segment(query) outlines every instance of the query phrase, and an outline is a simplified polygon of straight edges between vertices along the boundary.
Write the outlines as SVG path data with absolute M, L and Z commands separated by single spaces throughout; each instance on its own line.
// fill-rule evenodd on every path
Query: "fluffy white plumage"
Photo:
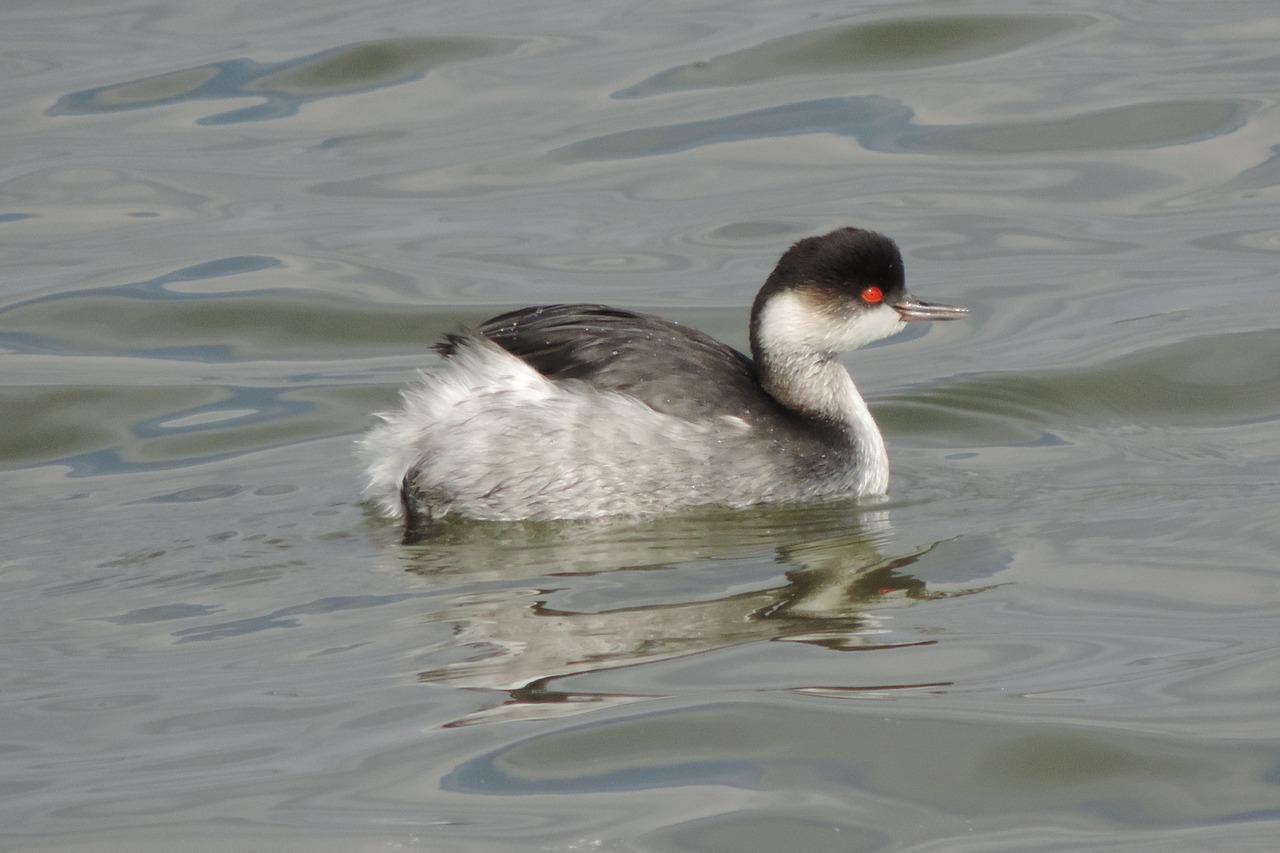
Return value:
M 359 443 L 368 462 L 366 495 L 389 517 L 402 517 L 401 486 L 406 472 L 415 471 L 418 482 L 446 484 L 432 492 L 437 518 L 458 505 L 469 517 L 491 520 L 596 517 L 621 514 L 650 514 L 709 502 L 742 507 L 776 491 L 776 464 L 764 464 L 752 471 L 741 456 L 732 459 L 753 429 L 738 416 L 697 422 L 658 412 L 626 394 L 594 389 L 586 383 L 547 379 L 522 360 L 482 337 L 470 336 L 439 371 L 420 374 L 417 383 L 402 393 L 402 408 L 378 415 L 380 422 Z M 744 489 L 755 498 L 734 497 Z

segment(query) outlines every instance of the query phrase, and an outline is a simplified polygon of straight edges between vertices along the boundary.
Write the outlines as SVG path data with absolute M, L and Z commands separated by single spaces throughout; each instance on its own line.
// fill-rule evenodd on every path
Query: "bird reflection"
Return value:
M 931 644 L 935 640 L 917 637 L 889 639 L 883 611 L 920 600 L 979 591 L 933 593 L 908 570 L 941 542 L 886 556 L 882 552 L 893 539 L 886 511 L 863 511 L 850 501 L 804 507 L 763 507 L 745 511 L 700 514 L 615 525 L 556 523 L 500 525 L 477 523 L 450 526 L 421 548 L 402 551 L 409 570 L 433 582 L 460 582 L 446 609 L 432 618 L 450 624 L 451 640 L 430 652 L 421 681 L 505 692 L 507 698 L 487 716 L 542 716 L 581 709 L 581 702 L 621 702 L 655 695 L 653 691 L 590 693 L 565 688 L 559 681 L 761 641 L 798 642 L 841 651 Z

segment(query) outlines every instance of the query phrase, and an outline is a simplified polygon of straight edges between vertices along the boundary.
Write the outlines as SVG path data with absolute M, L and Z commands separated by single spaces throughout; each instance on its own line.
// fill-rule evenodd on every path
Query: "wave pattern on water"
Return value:
M 1110 426 L 1163 430 L 1175 427 L 1231 427 L 1280 420 L 1280 329 L 1194 338 L 1126 356 L 1094 366 L 1037 375 L 1023 374 L 962 377 L 943 386 L 893 397 L 876 410 L 891 431 L 952 446 L 961 442 L 1013 445 L 1043 439 L 1044 430 L 1067 436 L 1077 429 Z
M 48 111 L 49 116 L 71 116 L 153 108 L 196 100 L 218 101 L 249 97 L 264 100 L 260 105 L 227 111 L 198 119 L 197 124 L 218 125 L 286 118 L 293 115 L 307 103 L 320 99 L 353 94 L 414 81 L 444 63 L 495 55 L 511 50 L 515 42 L 472 38 L 410 38 L 357 43 L 276 63 L 259 63 L 249 59 L 237 59 L 175 71 L 153 77 L 84 90 L 62 96 Z
M 1275 727 L 1280 382 L 1278 37 L 1267 4 L 1084 2 L 1044 9 L 807 1 L 232 4 L 161 0 L 154 3 L 8 4 L 0 11 L 0 242 L 6 265 L 0 284 L 0 582 L 2 845 L 19 849 L 221 849 L 792 850 L 1272 849 L 1280 821 L 1280 742 Z M 517 305 L 594 301 L 655 311 L 745 346 L 747 306 L 779 254 L 797 238 L 846 224 L 876 227 L 901 243 L 913 291 L 973 309 L 967 323 L 911 332 L 847 359 L 887 436 L 893 468 L 890 498 L 594 524 L 454 524 L 416 548 L 359 504 L 353 439 L 415 373 L 440 335 Z
M 1015 50 L 1091 24 L 1091 19 L 1043 15 L 935 16 L 829 27 L 768 41 L 755 47 L 668 70 L 615 94 L 619 98 L 645 97 L 685 90 L 724 86 L 741 86 L 792 75 L 828 73 L 853 74 L 911 69 L 982 59 Z
M 853 138 L 866 150 L 923 154 L 966 152 L 1003 155 L 1105 148 L 1148 148 L 1173 146 L 1224 135 L 1243 126 L 1257 104 L 1235 100 L 1168 101 L 1136 104 L 1057 120 L 969 126 L 927 126 L 915 124 L 912 111 L 905 105 L 881 96 L 857 96 L 800 102 L 697 122 L 631 130 L 578 142 L 553 150 L 549 156 L 561 162 L 581 162 L 667 155 L 708 145 L 750 139 L 825 133 Z

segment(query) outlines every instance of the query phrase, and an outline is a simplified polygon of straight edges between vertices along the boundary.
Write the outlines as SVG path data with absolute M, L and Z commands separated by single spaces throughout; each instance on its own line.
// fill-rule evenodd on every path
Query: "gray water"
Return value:
M 0 13 L 0 415 L 0 845 L 12 850 L 848 851 L 1271 850 L 1280 831 L 1280 112 L 1280 19 L 1266 2 L 982 2 L 228 3 L 8 3 Z M 437 336 L 518 304 L 585 300 L 653 310 L 744 346 L 747 305 L 780 252 L 797 238 L 849 223 L 887 232 L 902 245 L 913 292 L 973 309 L 969 321 L 917 329 L 847 359 L 886 434 L 894 471 L 890 498 L 606 524 L 452 525 L 430 545 L 411 549 L 361 505 L 352 440 L 432 356 Z

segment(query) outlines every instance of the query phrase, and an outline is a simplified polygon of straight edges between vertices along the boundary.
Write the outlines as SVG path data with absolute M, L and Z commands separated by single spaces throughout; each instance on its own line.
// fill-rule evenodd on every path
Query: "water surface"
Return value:
M 20 850 L 696 850 L 1269 850 L 1280 827 L 1280 740 L 1277 736 L 1280 515 L 1280 257 L 1276 23 L 1260 3 L 860 4 L 337 4 L 228 6 L 172 0 L 149 8 L 102 2 L 2 11 L 0 360 L 0 554 L 2 837 Z M 973 309 L 968 321 L 912 331 L 847 358 L 887 437 L 893 466 L 890 499 L 598 523 L 455 524 L 415 549 L 361 505 L 353 440 L 432 356 L 439 336 L 518 304 L 584 300 L 654 310 L 745 347 L 746 308 L 778 255 L 795 239 L 849 223 L 880 229 L 901 243 L 913 292 Z

